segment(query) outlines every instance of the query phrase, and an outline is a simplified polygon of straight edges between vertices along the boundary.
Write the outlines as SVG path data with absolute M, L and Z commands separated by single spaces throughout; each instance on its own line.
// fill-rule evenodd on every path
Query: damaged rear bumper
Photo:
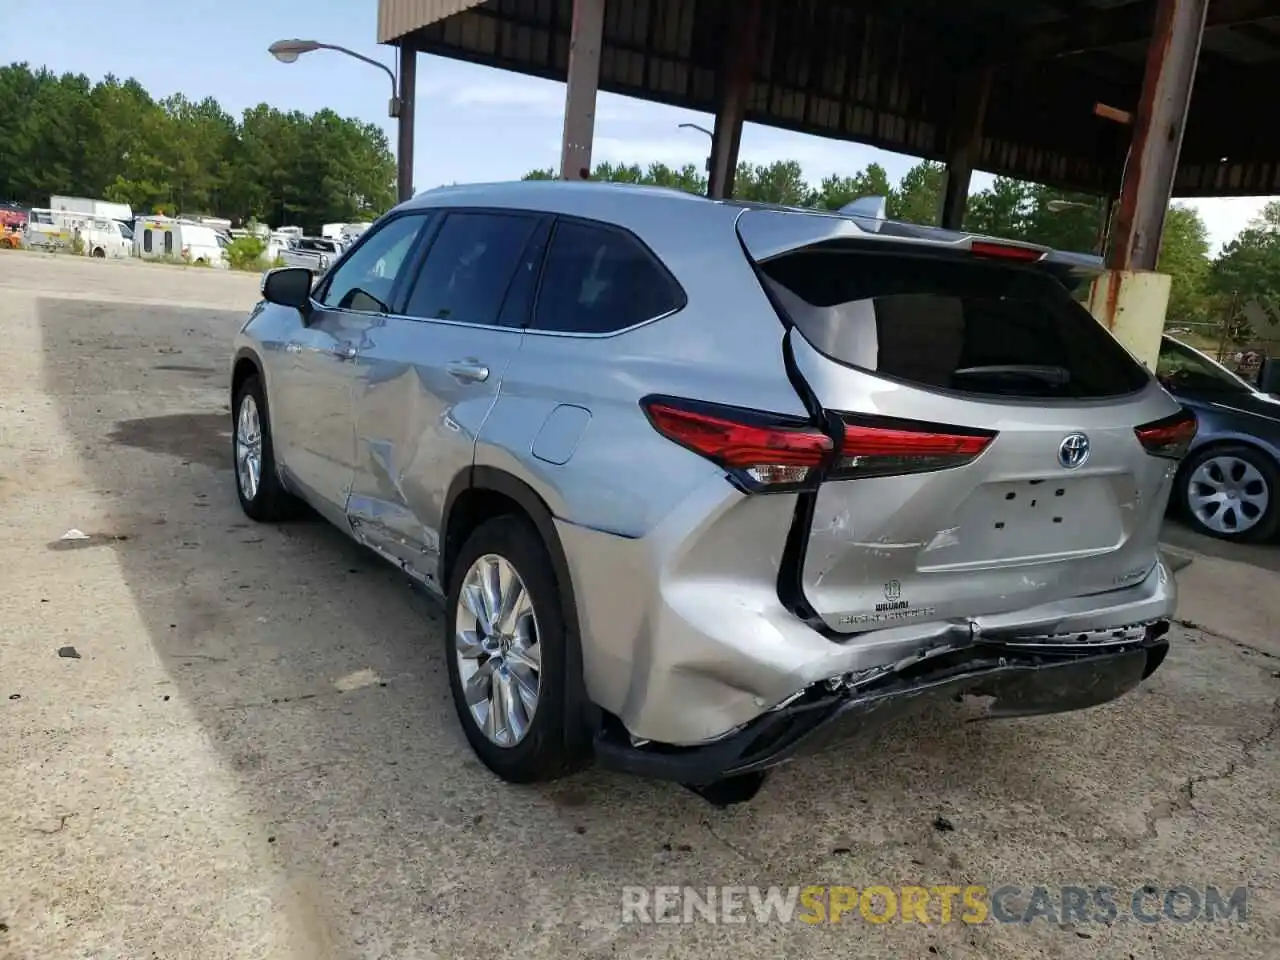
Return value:
M 993 698 L 988 717 L 1029 716 L 1077 710 L 1102 704 L 1122 696 L 1152 674 L 1168 653 L 1168 620 L 1147 624 L 1144 634 L 1132 643 L 1099 647 L 1082 644 L 1021 644 L 987 641 L 943 651 L 898 670 L 853 685 L 822 682 L 811 685 L 792 701 L 760 716 L 736 732 L 713 742 L 692 747 L 635 746 L 621 729 L 602 730 L 596 742 L 597 761 L 606 768 L 698 786 L 764 770 L 830 745 L 834 741 L 864 734 L 871 726 L 938 702 L 968 694 Z

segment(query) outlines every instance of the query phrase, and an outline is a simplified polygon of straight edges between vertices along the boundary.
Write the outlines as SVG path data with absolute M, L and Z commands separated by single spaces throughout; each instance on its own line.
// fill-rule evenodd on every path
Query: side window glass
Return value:
M 676 283 L 636 239 L 624 231 L 571 221 L 561 221 L 556 227 L 548 250 L 533 325 L 536 329 L 572 333 L 606 333 L 618 331 L 681 308 L 685 297 Z
M 143 238 L 143 244 L 144 252 L 149 253 L 153 252 L 153 230 L 149 228 L 144 231 Z
M 172 254 L 174 242 L 172 229 L 164 231 L 164 249 L 166 254 Z
M 507 291 L 498 319 L 499 325 L 509 327 L 524 327 L 528 325 L 543 257 L 553 222 L 549 218 L 540 222 L 526 246 Z
M 379 228 L 332 273 L 326 288 L 319 297 L 325 306 L 362 312 L 389 313 L 392 290 L 406 258 L 428 218 L 421 215 L 407 215 L 391 220 Z
M 427 319 L 441 319 L 474 324 L 495 325 L 526 248 L 540 221 L 536 216 L 500 213 L 458 212 L 447 216 L 427 254 L 426 260 L 411 292 L 405 311 L 407 315 Z

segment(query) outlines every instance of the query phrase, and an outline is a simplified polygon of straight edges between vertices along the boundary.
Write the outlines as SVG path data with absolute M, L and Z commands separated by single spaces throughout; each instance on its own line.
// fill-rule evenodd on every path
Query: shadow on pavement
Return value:
M 241 314 L 44 300 L 40 304 L 46 382 L 94 486 L 108 492 L 115 553 L 156 652 L 166 662 L 177 694 L 195 711 L 291 869 L 312 875 L 350 936 L 409 938 L 449 956 L 507 953 L 536 943 L 550 955 L 612 956 L 615 939 L 642 938 L 641 928 L 616 929 L 622 885 L 735 883 L 902 882 L 913 875 L 962 884 L 1022 861 L 1027 872 L 1045 868 L 1044 838 L 1082 836 L 1126 846 L 1143 827 L 1131 819 L 1133 798 L 1164 786 L 1170 756 L 1149 764 L 1130 763 L 1144 724 L 1174 723 L 1172 711 L 1150 696 L 1080 715 L 988 725 L 931 716 L 878 730 L 873 739 L 782 769 L 752 805 L 718 812 L 677 786 L 590 772 L 545 788 L 521 788 L 499 784 L 466 749 L 448 693 L 439 612 L 396 572 L 318 520 L 275 527 L 254 525 L 239 513 L 230 467 L 226 397 L 201 370 L 225 368 L 226 350 Z M 1129 742 L 1120 755 L 1104 717 L 1116 718 Z M 823 940 L 822 953 L 845 955 L 847 937 Z M 941 815 L 956 827 L 941 840 L 933 823 Z M 156 356 L 182 357 L 157 370 Z M 100 352 L 108 342 L 128 351 Z

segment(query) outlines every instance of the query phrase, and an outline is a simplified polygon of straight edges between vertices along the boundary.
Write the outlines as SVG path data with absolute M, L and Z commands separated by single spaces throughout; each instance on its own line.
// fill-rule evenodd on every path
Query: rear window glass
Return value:
M 605 334 L 619 331 L 676 311 L 684 305 L 683 293 L 676 283 L 636 239 L 622 230 L 564 219 L 556 225 L 545 261 L 533 322 L 534 329 L 577 334 Z
M 1113 397 L 1134 392 L 1149 382 L 1149 375 L 1056 280 L 1031 268 L 984 262 L 968 257 L 920 256 L 835 250 L 804 250 L 761 264 L 774 296 L 788 318 L 816 348 L 837 361 L 925 387 L 966 394 L 1073 399 Z

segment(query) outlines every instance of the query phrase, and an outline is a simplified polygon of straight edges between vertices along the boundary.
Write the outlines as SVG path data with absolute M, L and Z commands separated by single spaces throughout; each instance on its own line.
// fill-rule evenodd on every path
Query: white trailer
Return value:
M 49 209 L 53 211 L 97 217 L 126 222 L 131 222 L 134 216 L 131 206 L 127 204 L 89 198 L 53 195 L 50 199 Z

